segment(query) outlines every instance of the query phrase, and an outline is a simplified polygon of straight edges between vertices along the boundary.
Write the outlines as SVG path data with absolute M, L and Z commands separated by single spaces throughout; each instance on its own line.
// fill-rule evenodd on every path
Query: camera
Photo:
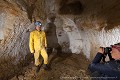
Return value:
M 113 59 L 110 52 L 112 51 L 112 48 L 110 47 L 101 47 L 105 50 L 104 51 L 102 59 L 103 62 L 106 62 L 105 59 L 108 54 L 109 59 L 112 60 L 113 60 Z
M 112 48 L 110 47 L 106 47 L 102 49 L 104 49 L 104 54 L 109 54 L 112 50 Z

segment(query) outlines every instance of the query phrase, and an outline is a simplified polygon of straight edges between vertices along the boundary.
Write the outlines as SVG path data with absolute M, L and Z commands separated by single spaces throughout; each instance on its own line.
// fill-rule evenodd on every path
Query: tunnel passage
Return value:
M 120 6 L 119 5 L 120 1 L 118 0 L 109 0 L 109 2 L 105 0 L 54 0 L 5 0 L 0 0 L 0 12 L 3 12 L 4 15 L 5 13 L 5 19 L 3 14 L 1 17 L 1 13 L 0 14 L 0 56 L 4 54 L 6 54 L 3 56 L 3 60 L 5 56 L 6 61 L 4 62 L 11 61 L 8 59 L 13 59 L 13 65 L 18 63 L 26 58 L 26 55 L 30 53 L 29 50 L 28 44 L 29 34 L 34 28 L 33 19 L 34 16 L 37 20 L 37 18 L 42 21 L 43 21 L 43 26 L 44 26 L 50 21 L 47 21 L 47 16 L 48 18 L 49 13 L 53 13 L 56 15 L 55 26 L 56 24 L 57 34 L 58 40 L 62 48 L 62 51 L 66 53 L 73 52 L 71 53 L 84 54 L 88 59 L 92 59 L 95 55 L 99 46 L 109 46 L 116 43 L 120 42 L 120 25 L 119 10 Z M 74 56 L 71 60 L 75 60 L 75 64 L 77 61 Z M 78 58 L 78 60 L 82 58 L 81 55 Z M 10 64 L 10 66 L 11 71 L 13 68 Z M 5 70 L 8 71 L 10 75 L 12 73 L 8 70 Z M 12 58 L 11 57 L 7 59 L 6 58 L 12 55 Z M 69 59 L 70 56 L 66 58 Z M 1 29 L 5 28 L 4 29 L 4 30 Z M 68 61 L 64 62 L 67 63 L 67 62 Z M 58 1 L 59 3 L 56 2 Z

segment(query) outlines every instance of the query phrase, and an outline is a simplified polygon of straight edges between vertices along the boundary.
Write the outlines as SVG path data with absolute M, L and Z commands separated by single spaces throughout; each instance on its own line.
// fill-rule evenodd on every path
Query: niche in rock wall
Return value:
M 74 1 L 68 0 L 61 0 L 59 5 L 60 7 L 58 13 L 64 15 L 68 15 L 66 14 L 70 15 L 68 14 L 77 15 L 78 15 L 82 13 L 83 11 L 83 7 L 81 2 L 76 0 L 75 1 L 73 0 Z

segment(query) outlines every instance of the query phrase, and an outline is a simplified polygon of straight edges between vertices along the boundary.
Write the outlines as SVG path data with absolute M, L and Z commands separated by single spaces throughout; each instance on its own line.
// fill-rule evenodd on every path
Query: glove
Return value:
M 31 57 L 34 58 L 34 53 L 31 53 Z
M 47 50 L 47 47 L 45 47 L 45 50 Z
M 47 47 L 45 47 L 46 53 L 47 51 Z

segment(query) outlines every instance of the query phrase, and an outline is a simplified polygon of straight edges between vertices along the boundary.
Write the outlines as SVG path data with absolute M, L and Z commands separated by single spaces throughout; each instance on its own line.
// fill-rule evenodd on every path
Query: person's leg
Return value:
M 53 48 L 51 47 L 47 47 L 47 52 L 49 56 L 53 51 Z
M 48 55 L 45 49 L 43 48 L 41 51 L 41 56 L 43 57 L 44 61 L 44 69 L 47 70 L 48 68 L 47 63 L 48 65 Z
M 40 64 L 40 59 L 39 61 L 40 51 L 35 51 L 34 56 L 35 62 L 35 66 L 41 65 Z
M 35 51 L 34 56 L 35 61 L 36 71 L 38 74 L 40 67 L 40 62 L 39 58 L 40 54 L 40 51 Z
M 58 43 L 57 47 L 54 48 L 57 50 L 57 54 L 59 57 L 62 53 L 62 49 L 60 45 Z
M 44 64 L 48 64 L 48 55 L 45 49 L 42 49 L 41 52 L 41 56 L 42 56 L 44 60 Z

